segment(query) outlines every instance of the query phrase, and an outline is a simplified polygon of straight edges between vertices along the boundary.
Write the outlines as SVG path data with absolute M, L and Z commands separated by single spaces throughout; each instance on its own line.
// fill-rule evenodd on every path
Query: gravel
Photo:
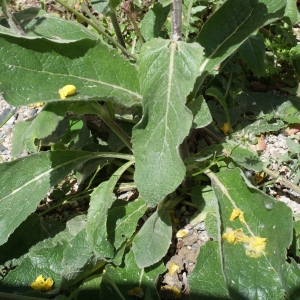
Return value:
M 34 116 L 41 111 L 42 108 L 38 108 L 27 106 L 22 106 L 17 108 L 8 104 L 0 95 L 0 124 L 5 121 L 5 120 L 11 113 L 13 114 L 10 118 L 0 129 L 0 162 L 6 162 L 12 160 L 11 153 L 12 146 L 13 130 L 16 123 L 20 121 L 24 121 Z M 25 150 L 21 155 L 22 156 L 29 154 Z

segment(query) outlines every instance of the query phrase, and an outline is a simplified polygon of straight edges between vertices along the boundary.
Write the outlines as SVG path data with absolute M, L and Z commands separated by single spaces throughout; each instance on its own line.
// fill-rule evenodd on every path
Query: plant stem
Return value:
M 276 178 L 276 181 L 278 181 L 282 184 L 290 188 L 299 194 L 300 194 L 300 187 L 294 184 L 288 180 L 284 178 L 275 172 L 271 170 L 266 167 L 264 167 L 263 170 L 264 172 L 274 178 Z
M 221 143 L 223 139 L 219 137 L 212 132 L 208 129 L 205 127 L 203 127 L 202 130 L 212 139 L 218 143 Z
M 88 191 L 84 191 L 81 193 L 74 195 L 70 195 L 65 197 L 65 198 L 55 205 L 51 207 L 45 211 L 39 214 L 39 217 L 43 216 L 54 210 L 59 207 L 65 204 L 78 200 L 86 198 L 88 195 L 89 197 L 90 190 Z M 83 195 L 79 197 L 77 196 L 81 194 L 83 194 Z
M 5 125 L 8 120 L 13 116 L 18 109 L 18 107 L 17 107 L 12 111 L 7 115 L 7 116 L 0 124 L 0 128 Z
M 181 40 L 182 36 L 182 0 L 172 0 L 171 5 L 171 18 L 172 26 L 171 35 L 171 39 L 175 41 L 180 40 Z
M 137 57 L 130 52 L 114 39 L 109 35 L 101 28 L 90 19 L 86 18 L 85 16 L 78 12 L 74 9 L 61 0 L 56 0 L 56 2 L 57 2 L 63 6 L 72 13 L 83 20 L 85 22 L 92 26 L 95 29 L 101 34 L 107 38 L 113 45 L 122 50 L 123 53 L 135 60 L 137 60 Z
M 115 33 L 120 44 L 125 48 L 126 48 L 126 46 L 123 35 L 122 34 L 120 27 L 115 11 L 114 6 L 113 8 L 110 4 L 109 9 L 109 16 L 111 20 Z
M 135 15 L 133 2 L 130 0 L 126 2 L 125 1 L 125 6 L 124 4 L 123 8 L 127 15 L 134 28 L 135 32 L 141 43 L 142 45 L 145 41 L 139 29 L 135 20 Z
M 262 26 L 259 30 L 263 35 L 269 38 L 272 38 L 272 40 L 275 36 L 269 31 L 263 27 Z
M 22 28 L 21 27 L 18 23 L 10 10 L 10 8 L 7 3 L 6 0 L 2 0 L 2 10 L 3 14 L 7 21 L 10 27 L 15 33 L 19 35 L 24 36 L 26 35 Z
M 194 2 L 192 1 L 191 0 L 188 6 L 188 9 L 186 15 L 186 24 L 185 37 L 185 41 L 188 41 L 189 25 L 191 14 L 191 12 Z
M 115 112 L 114 105 L 109 101 L 108 100 L 105 104 L 108 112 L 111 118 L 114 119 L 115 119 Z
M 122 162 L 117 159 L 116 159 L 112 161 L 112 165 L 113 164 L 117 166 L 120 167 L 125 164 L 123 163 L 125 162 Z M 128 167 L 127 170 L 127 171 L 133 174 L 135 171 L 136 170 L 132 167 Z
M 94 105 L 95 112 L 110 128 L 124 143 L 132 152 L 132 148 L 130 138 L 122 128 L 114 121 L 99 103 L 95 102 L 94 103 L 93 107 Z

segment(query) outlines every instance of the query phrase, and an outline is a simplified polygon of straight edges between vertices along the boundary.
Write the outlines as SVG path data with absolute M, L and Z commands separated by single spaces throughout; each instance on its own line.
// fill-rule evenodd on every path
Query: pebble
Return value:
M 0 129 L 0 162 L 4 162 L 11 161 L 12 157 L 11 158 L 11 153 L 13 133 L 13 128 L 17 122 L 26 120 L 34 116 L 41 111 L 42 108 L 37 109 L 33 107 L 25 106 L 21 106 L 15 111 L 13 115 Z M 15 107 L 8 104 L 3 98 L 0 93 L 0 124 L 4 121 L 9 114 L 15 110 Z M 24 156 L 28 154 L 25 150 L 20 156 Z

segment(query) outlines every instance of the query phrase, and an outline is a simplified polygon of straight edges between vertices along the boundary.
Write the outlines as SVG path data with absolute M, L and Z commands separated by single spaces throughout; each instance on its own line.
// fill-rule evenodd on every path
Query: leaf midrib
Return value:
M 31 69 L 20 66 L 13 65 L 4 63 L 2 63 L 2 64 L 11 69 L 12 67 L 28 71 L 39 73 L 43 73 L 51 75 L 68 77 L 72 77 L 78 79 L 87 81 L 104 85 L 118 90 L 123 91 L 138 98 L 138 99 L 142 99 L 142 95 L 127 89 L 120 86 L 115 85 L 99 80 L 78 76 L 77 75 L 65 74 L 55 73 L 42 70 L 42 71 Z

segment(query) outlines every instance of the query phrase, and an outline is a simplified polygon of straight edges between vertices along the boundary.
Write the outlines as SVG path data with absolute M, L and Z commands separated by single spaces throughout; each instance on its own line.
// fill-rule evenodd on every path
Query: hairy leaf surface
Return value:
M 113 49 L 97 40 L 85 39 L 77 41 L 55 41 L 37 37 L 17 37 L 0 34 L 0 90 L 3 94 L 4 99 L 10 104 L 16 106 L 39 102 L 43 102 L 59 100 L 59 90 L 66 85 L 75 85 L 76 93 L 65 100 L 108 100 L 126 106 L 138 105 L 141 100 L 136 68 L 123 58 Z
M 165 256 L 169 247 L 171 242 L 172 230 L 171 221 L 170 216 L 168 211 L 162 208 L 157 211 L 151 215 L 151 216 L 145 223 L 141 229 L 135 237 L 133 241 L 133 250 L 135 258 L 137 265 L 141 268 L 150 266 L 156 263 Z
M 185 107 L 186 97 L 192 89 L 195 79 L 199 75 L 200 59 L 202 55 L 202 50 L 200 46 L 196 44 L 189 44 L 182 42 L 178 42 L 159 39 L 155 39 L 147 43 L 143 46 L 139 61 L 140 71 L 139 77 L 143 99 L 143 117 L 141 121 L 133 130 L 133 138 L 132 142 L 136 159 L 136 164 L 135 181 L 143 199 L 152 207 L 159 203 L 165 196 L 176 189 L 183 179 L 185 174 L 185 167 L 180 157 L 178 149 L 183 140 L 188 134 L 192 124 L 192 113 Z
M 98 254 L 104 257 L 113 258 L 114 254 L 114 248 L 112 244 L 108 241 L 107 236 L 107 218 L 108 210 L 113 203 L 115 194 L 114 196 L 113 190 L 116 184 L 120 177 L 126 169 L 134 163 L 132 159 L 131 161 L 127 162 L 114 173 L 109 180 L 102 183 L 94 190 L 91 196 L 91 200 L 90 205 L 88 212 L 87 236 L 89 243 L 90 247 Z
M 81 151 L 62 151 L 58 150 L 56 151 L 42 152 L 14 160 L 15 161 L 0 164 L 0 178 L 1 182 L 0 189 L 0 226 L 1 230 L 0 241 L 0 245 L 6 242 L 10 234 L 26 219 L 28 215 L 34 211 L 41 200 L 51 188 L 61 180 L 75 167 L 79 164 L 91 159 L 98 157 L 113 157 L 115 154 L 107 153 L 93 153 Z M 120 155 L 116 154 L 116 157 L 121 157 L 125 158 L 124 155 Z
M 232 0 L 228 0 L 213 14 L 205 24 L 196 40 L 198 41 L 205 50 L 205 58 L 201 66 L 201 73 L 211 72 L 217 64 L 218 64 L 235 51 L 239 46 L 247 38 L 256 30 L 264 25 L 268 24 L 277 19 L 282 17 L 285 11 L 286 0 L 279 1 L 267 0 L 242 0 L 238 1 Z
M 153 266 L 143 269 L 139 268 L 136 263 L 134 257 L 132 249 L 126 256 L 124 262 L 122 266 L 113 267 L 108 265 L 106 267 L 106 272 L 103 278 L 100 288 L 100 298 L 115 299 L 132 300 L 130 299 L 139 298 L 127 293 L 135 288 L 140 287 L 146 297 L 142 299 L 148 299 L 159 300 L 160 298 L 157 293 L 155 285 L 159 275 L 165 271 L 164 265 L 161 261 Z
M 224 169 L 219 173 L 214 174 L 211 172 L 206 173 L 211 178 L 213 188 L 219 204 L 220 238 L 220 243 L 223 266 L 223 271 L 231 299 L 284 299 L 284 294 L 283 270 L 282 267 L 286 261 L 286 249 L 290 246 L 292 239 L 292 211 L 283 203 L 275 200 L 265 194 L 259 190 L 252 187 L 248 187 L 242 176 L 240 170 L 237 168 L 232 170 Z M 243 231 L 244 236 L 266 238 L 266 246 L 264 250 L 259 252 L 257 257 L 253 257 L 247 252 L 250 248 L 249 243 L 245 242 L 237 242 L 231 243 L 224 237 L 224 233 L 229 229 Z M 230 218 L 234 208 L 240 209 L 244 214 L 244 223 L 237 217 L 230 221 Z

